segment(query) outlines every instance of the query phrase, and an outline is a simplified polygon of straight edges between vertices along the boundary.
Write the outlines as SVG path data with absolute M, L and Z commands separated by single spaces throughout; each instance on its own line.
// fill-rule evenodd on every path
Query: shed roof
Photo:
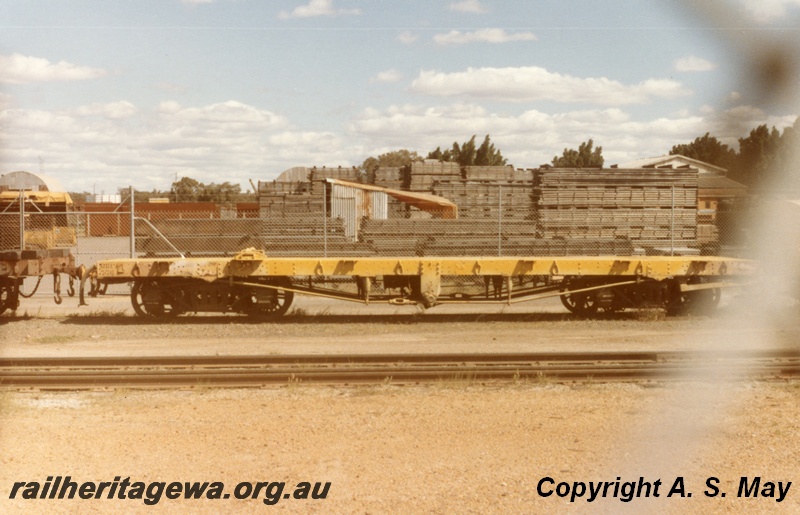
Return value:
M 745 195 L 747 190 L 747 186 L 726 177 L 709 175 L 698 175 L 698 187 L 699 193 L 708 193 L 709 190 L 715 190 L 721 193 L 725 193 L 736 196 Z
M 16 171 L 0 175 L 0 185 L 10 190 L 55 191 L 65 191 L 58 180 L 42 174 L 36 174 L 25 171 Z
M 666 166 L 688 166 L 699 169 L 702 176 L 705 172 L 723 176 L 727 173 L 727 169 L 705 162 L 678 154 L 673 155 L 665 155 L 654 157 L 644 158 L 628 162 L 619 164 L 619 168 L 644 168 Z

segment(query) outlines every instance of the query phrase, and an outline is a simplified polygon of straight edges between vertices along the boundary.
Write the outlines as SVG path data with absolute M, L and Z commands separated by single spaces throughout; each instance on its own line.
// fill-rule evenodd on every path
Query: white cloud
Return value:
M 480 14 L 488 12 L 480 3 L 478 0 L 463 0 L 456 2 L 450 3 L 448 7 L 449 10 L 458 12 Z
M 474 134 L 489 134 L 499 150 L 517 167 L 533 167 L 549 162 L 565 148 L 574 148 L 591 137 L 597 146 L 601 146 L 608 165 L 648 156 L 665 154 L 676 144 L 691 140 L 709 131 L 735 147 L 736 138 L 746 136 L 749 130 L 764 123 L 781 128 L 792 125 L 795 116 L 771 117 L 757 108 L 742 107 L 719 114 L 709 113 L 705 108 L 699 112 L 682 112 L 658 118 L 639 120 L 621 108 L 587 109 L 548 113 L 533 109 L 509 114 L 496 113 L 476 104 L 454 104 L 445 106 L 392 106 L 385 109 L 365 109 L 349 128 L 356 138 L 371 148 L 406 148 L 424 153 L 438 146 L 446 146 L 455 141 L 464 141 Z
M 760 108 L 749 105 L 739 105 L 721 112 L 707 114 L 707 123 L 711 128 L 706 130 L 717 136 L 725 143 L 734 148 L 738 147 L 738 138 L 747 136 L 752 129 L 765 124 L 769 127 L 775 127 L 779 129 L 792 125 L 797 118 L 797 115 L 770 115 Z
M 24 56 L 16 53 L 9 55 L 0 55 L 0 83 L 15 84 L 21 84 L 39 82 L 85 80 L 98 78 L 107 75 L 106 70 L 77 65 L 63 61 L 52 63 L 46 59 L 29 56 Z
M 689 137 L 694 138 L 704 126 L 702 117 L 689 115 L 677 118 L 636 121 L 626 112 L 618 108 L 580 110 L 551 114 L 535 110 L 529 110 L 513 114 L 492 113 L 485 108 L 474 104 L 456 104 L 447 106 L 427 107 L 406 105 L 390 107 L 384 110 L 366 109 L 349 127 L 359 140 L 376 145 L 380 142 L 384 147 L 407 148 L 425 153 L 436 147 L 467 139 L 473 134 L 490 134 L 494 143 L 516 167 L 534 167 L 550 161 L 565 148 L 576 148 L 582 142 L 592 137 L 596 145 L 603 146 L 606 159 L 629 160 L 646 155 L 656 155 L 667 152 L 673 145 Z
M 390 69 L 381 72 L 376 75 L 370 79 L 370 82 L 377 83 L 395 83 L 400 81 L 404 78 L 403 74 L 399 71 L 395 69 Z
M 222 182 L 247 183 L 247 178 L 269 180 L 292 165 L 346 165 L 364 160 L 359 154 L 353 162 L 353 145 L 344 145 L 340 135 L 322 131 L 299 131 L 284 117 L 273 112 L 235 101 L 199 106 L 185 106 L 173 101 L 162 102 L 154 109 L 139 108 L 129 102 L 121 101 L 104 104 L 94 104 L 55 111 L 28 109 L 5 109 L 0 112 L 0 124 L 3 128 L 3 151 L 0 155 L 0 169 L 11 170 L 37 169 L 39 155 L 45 160 L 47 174 L 57 177 L 70 191 L 92 190 L 93 185 L 108 192 L 132 183 L 140 189 L 167 188 L 176 175 L 193 177 L 204 182 Z
M 4 110 L 10 108 L 12 103 L 12 99 L 11 95 L 10 95 L 0 92 L 0 110 Z
M 145 108 L 126 101 L 92 104 L 54 111 L 14 108 L 12 97 L 0 94 L 0 122 L 3 151 L 0 155 L 0 170 L 38 170 L 39 155 L 45 160 L 45 173 L 56 177 L 71 191 L 93 190 L 112 192 L 131 183 L 139 189 L 166 189 L 176 176 L 189 176 L 205 182 L 232 182 L 246 185 L 247 179 L 270 180 L 291 166 L 347 166 L 360 163 L 367 157 L 402 147 L 422 153 L 477 135 L 490 134 L 494 143 L 515 166 L 531 167 L 546 163 L 565 148 L 573 148 L 590 138 L 603 149 L 608 164 L 666 153 L 676 143 L 687 142 L 709 131 L 726 143 L 733 144 L 753 128 L 764 123 L 781 128 L 793 124 L 795 116 L 772 116 L 760 109 L 743 105 L 718 114 L 704 105 L 699 111 L 679 111 L 654 119 L 640 119 L 621 107 L 569 109 L 557 113 L 527 108 L 496 111 L 472 101 L 440 105 L 403 105 L 365 109 L 342 130 L 309 130 L 295 126 L 289 119 L 272 111 L 233 100 L 209 105 L 183 105 L 175 100 L 163 101 L 154 108 Z
M 787 15 L 787 11 L 791 8 L 796 8 L 800 7 L 800 0 L 740 0 L 740 2 L 748 13 L 757 21 L 761 23 L 768 23 L 783 17 Z
M 280 128 L 287 125 L 285 118 L 270 112 L 259 109 L 237 101 L 229 101 L 201 107 L 183 107 L 175 102 L 160 103 L 160 114 L 168 114 L 171 118 L 165 121 L 172 123 L 200 123 L 198 127 L 192 128 L 196 130 L 207 130 L 213 127 L 213 130 L 223 130 L 237 126 L 251 131 L 256 130 Z
M 628 85 L 603 77 L 580 78 L 551 72 L 539 67 L 510 67 L 506 68 L 470 68 L 462 72 L 447 73 L 423 69 L 409 88 L 416 93 L 434 96 L 460 96 L 516 102 L 542 101 L 546 100 L 567 103 L 591 103 L 601 105 L 620 105 L 646 103 L 653 98 L 673 98 L 691 94 L 679 82 L 665 79 L 649 79 L 638 84 Z
M 397 39 L 402 43 L 408 45 L 415 43 L 419 39 L 418 35 L 415 34 L 409 31 L 404 31 L 399 34 Z
M 215 0 L 180 0 L 182 4 L 189 5 L 210 4 L 215 2 Z
M 282 19 L 295 18 L 303 18 L 325 16 L 352 15 L 358 15 L 362 12 L 358 9 L 336 9 L 333 5 L 333 0 L 311 0 L 308 4 L 299 6 L 290 11 L 281 11 L 278 16 Z
M 675 61 L 674 69 L 680 72 L 703 72 L 712 70 L 718 67 L 714 63 L 702 58 L 694 56 L 688 56 Z
M 97 116 L 112 119 L 123 119 L 133 117 L 136 113 L 136 108 L 132 103 L 125 101 L 120 101 L 104 104 L 93 104 L 86 106 L 82 106 L 70 112 L 78 117 Z
M 434 42 L 440 45 L 456 45 L 476 42 L 495 43 L 504 43 L 516 41 L 534 41 L 538 39 L 532 32 L 522 32 L 508 33 L 504 29 L 494 28 L 488 28 L 486 29 L 481 29 L 471 32 L 462 32 L 457 30 L 453 30 L 444 34 L 438 34 L 433 37 Z

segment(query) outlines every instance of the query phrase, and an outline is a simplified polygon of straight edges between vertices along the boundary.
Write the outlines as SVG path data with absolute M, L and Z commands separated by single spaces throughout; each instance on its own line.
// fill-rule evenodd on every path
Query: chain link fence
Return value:
M 268 196 L 268 202 L 238 208 L 210 203 L 156 205 L 126 201 L 118 205 L 84 205 L 81 211 L 43 212 L 34 208 L 0 212 L 3 249 L 18 249 L 21 237 L 27 249 L 70 248 L 78 263 L 90 267 L 100 260 L 120 258 L 194 257 L 231 256 L 247 248 L 258 249 L 273 257 L 350 257 L 393 256 L 492 257 L 541 256 L 721 255 L 731 257 L 754 257 L 753 240 L 756 201 L 707 205 L 698 202 L 696 186 L 657 181 L 646 184 L 595 184 L 583 177 L 562 179 L 555 186 L 516 178 L 504 182 L 437 178 L 420 191 L 403 193 L 399 199 L 380 190 L 362 194 L 335 188 L 336 184 L 280 185 L 282 193 Z M 457 277 L 444 282 L 442 295 L 458 298 L 503 291 L 503 286 L 483 277 Z M 327 286 L 354 293 L 360 286 L 354 278 L 325 278 Z M 541 278 L 515 277 L 515 290 Z M 38 279 L 27 278 L 24 291 L 32 291 Z M 111 287 L 109 293 L 127 294 L 127 287 Z M 49 278 L 45 278 L 39 291 L 50 292 Z M 443 198 L 444 206 L 420 202 L 421 197 L 425 202 Z M 309 276 L 308 283 L 322 279 Z
M 279 213 L 272 211 L 237 213 L 214 207 L 204 211 L 185 211 L 176 205 L 175 209 L 160 212 L 134 211 L 132 235 L 130 210 L 92 212 L 24 213 L 24 240 L 27 249 L 69 247 L 73 249 L 77 262 L 90 266 L 99 260 L 112 258 L 185 256 L 190 257 L 231 256 L 246 248 L 255 248 L 277 257 L 439 256 L 493 256 L 714 255 L 743 256 L 748 254 L 749 217 L 746 209 L 704 213 L 685 205 L 610 209 L 601 205 L 543 208 L 536 209 L 521 200 L 533 194 L 529 188 L 481 185 L 482 195 L 469 195 L 459 205 L 458 218 L 453 219 L 449 210 L 422 210 L 396 202 L 381 219 L 352 212 L 350 217 L 332 216 L 329 210 L 300 213 Z M 19 248 L 20 213 L 0 213 L 3 230 L 3 249 Z

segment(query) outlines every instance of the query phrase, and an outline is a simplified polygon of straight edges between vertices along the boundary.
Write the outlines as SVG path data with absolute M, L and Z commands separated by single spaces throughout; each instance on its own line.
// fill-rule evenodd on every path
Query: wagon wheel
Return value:
M 291 281 L 287 278 L 281 278 L 263 283 L 272 286 L 279 286 L 284 288 L 246 287 L 241 297 L 240 304 L 241 311 L 250 316 L 258 318 L 276 318 L 286 313 L 293 302 L 294 292 L 284 289 L 291 287 Z
M 165 318 L 170 318 L 181 314 L 182 310 L 178 307 L 174 297 L 174 292 L 170 292 L 168 288 L 156 280 L 146 279 L 144 280 L 136 280 L 131 290 L 131 300 L 133 308 L 137 315 L 144 317 Z
M 568 293 L 559 296 L 562 303 L 570 312 L 582 315 L 590 315 L 596 312 L 598 308 L 596 301 L 594 292 L 582 292 L 572 294 Z M 571 290 L 576 290 L 584 288 L 588 286 L 585 281 L 577 280 L 569 278 L 565 278 L 561 287 L 561 292 L 567 292 Z

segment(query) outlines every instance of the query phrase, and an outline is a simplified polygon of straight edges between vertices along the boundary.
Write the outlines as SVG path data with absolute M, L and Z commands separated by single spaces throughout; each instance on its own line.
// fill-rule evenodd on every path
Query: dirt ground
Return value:
M 729 382 L 717 377 L 688 377 L 685 381 L 666 384 L 552 384 L 547 381 L 503 385 L 454 380 L 418 387 L 384 386 L 326 388 L 292 384 L 276 388 L 243 390 L 113 391 L 67 392 L 8 391 L 0 393 L 0 509 L 4 512 L 84 512 L 176 510 L 206 513 L 274 511 L 349 513 L 469 513 L 636 512 L 800 512 L 799 382 Z M 75 309 L 75 298 L 55 307 L 44 296 L 26 301 L 15 317 L 0 316 L 0 356 L 87 355 L 373 353 L 427 352 L 720 349 L 798 345 L 796 316 L 760 325 L 724 308 L 717 318 L 664 318 L 656 314 L 625 314 L 602 320 L 580 320 L 566 314 L 557 302 L 519 308 L 435 308 L 423 313 L 408 307 L 356 307 L 316 300 L 298 303 L 290 315 L 275 323 L 257 323 L 235 316 L 189 316 L 165 325 L 133 319 L 123 297 L 92 299 L 89 308 Z M 74 481 L 186 482 L 224 482 L 227 494 L 240 482 L 285 482 L 290 493 L 300 481 L 330 483 L 327 499 L 280 499 L 273 507 L 263 503 L 264 493 L 255 499 L 170 500 L 163 496 L 154 508 L 137 499 L 46 500 L 8 499 L 14 482 L 46 482 L 48 477 L 71 476 Z M 556 484 L 542 483 L 547 492 L 560 483 L 662 481 L 660 496 L 622 502 L 611 484 L 605 499 L 591 501 L 539 495 L 536 485 L 549 476 Z M 766 485 L 793 482 L 784 499 L 736 497 L 741 477 L 760 478 L 759 494 L 773 493 Z M 667 494 L 680 476 L 692 497 Z M 704 495 L 709 477 L 727 497 Z

